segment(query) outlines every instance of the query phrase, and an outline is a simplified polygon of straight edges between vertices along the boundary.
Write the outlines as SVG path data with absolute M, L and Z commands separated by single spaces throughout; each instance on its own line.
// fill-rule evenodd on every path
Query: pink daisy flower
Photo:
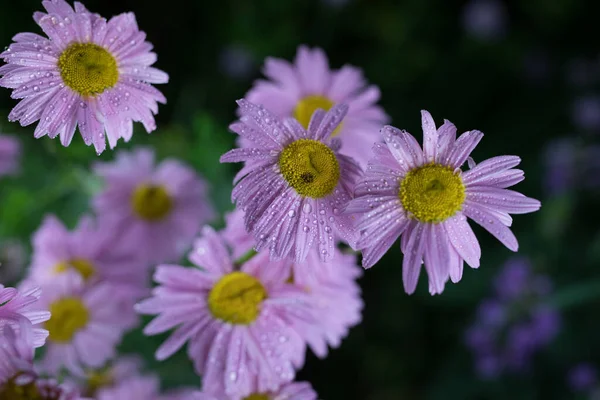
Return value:
M 369 155 L 365 149 L 371 147 L 373 143 L 379 140 L 379 128 L 390 120 L 381 107 L 375 105 L 381 96 L 377 86 L 367 84 L 360 69 L 347 64 L 338 70 L 330 69 L 326 54 L 319 48 L 311 49 L 305 46 L 300 46 L 293 64 L 281 59 L 267 57 L 263 70 L 268 80 L 258 80 L 245 97 L 249 101 L 256 104 L 261 104 L 280 118 L 293 117 L 307 130 L 313 114 L 317 109 L 329 110 L 336 104 L 342 103 L 348 105 L 348 112 L 343 122 L 333 131 L 332 136 L 338 136 L 342 141 L 341 152 L 353 158 L 362 165 L 366 165 Z
M 304 312 L 307 302 L 305 292 L 285 282 L 288 277 L 282 267 L 269 261 L 268 253 L 258 254 L 237 268 L 221 237 L 210 228 L 205 227 L 201 238 L 197 240 L 189 258 L 199 268 L 188 268 L 171 265 L 158 266 L 154 278 L 160 284 L 154 291 L 154 296 L 136 305 L 137 312 L 159 315 L 143 329 L 145 334 L 152 335 L 176 328 L 173 334 L 157 349 L 156 358 L 162 360 L 170 356 L 189 341 L 188 355 L 194 362 L 196 372 L 203 377 L 203 387 L 207 392 L 224 393 L 237 399 L 258 392 L 274 391 L 294 378 L 294 368 L 302 365 L 306 345 L 283 318 L 311 318 Z
M 213 210 L 207 198 L 207 185 L 193 170 L 177 160 L 167 159 L 155 166 L 154 152 L 148 148 L 139 148 L 131 152 L 118 152 L 115 161 L 108 163 L 96 163 L 93 170 L 106 180 L 106 188 L 93 199 L 93 205 L 99 219 L 109 231 L 119 232 L 119 242 L 129 249 L 137 249 L 141 258 L 150 263 L 177 260 L 190 244 L 202 225 L 213 217 Z
M 304 263 L 295 263 L 287 259 L 280 263 L 270 263 L 284 270 L 284 275 L 288 277 L 288 281 L 307 293 L 305 312 L 312 315 L 309 320 L 292 318 L 288 321 L 308 344 L 316 355 L 322 358 L 326 356 L 328 351 L 328 344 L 334 348 L 339 347 L 343 338 L 348 334 L 349 328 L 360 323 L 363 305 L 360 288 L 356 281 L 362 275 L 362 271 L 357 265 L 356 255 L 346 254 L 336 248 L 333 262 L 323 262 L 315 250 L 310 251 Z M 226 216 L 226 226 L 222 232 L 222 236 L 229 246 L 236 260 L 243 256 L 251 249 L 253 242 L 252 236 L 246 232 L 243 226 L 243 212 L 236 210 Z M 313 323 L 318 320 L 318 324 Z
M 465 172 L 460 169 L 484 134 L 476 130 L 466 132 L 456 139 L 456 127 L 447 120 L 438 130 L 431 115 L 426 111 L 421 111 L 424 136 L 423 150 L 412 135 L 390 126 L 383 127 L 382 133 L 387 146 L 376 144 L 373 149 L 375 156 L 369 162 L 365 175 L 355 189 L 355 197 L 345 212 L 362 214 L 356 224 L 362 235 L 355 247 L 363 251 L 363 266 L 368 269 L 377 262 L 402 233 L 402 239 L 404 288 L 409 294 L 414 292 L 423 262 L 429 276 L 429 289 L 432 294 L 441 293 L 449 276 L 454 283 L 462 278 L 463 260 L 474 269 L 478 267 L 481 254 L 479 243 L 467 221 L 467 216 L 486 229 L 512 251 L 518 251 L 517 240 L 509 228 L 512 222 L 510 215 L 533 212 L 540 208 L 540 202 L 514 191 L 505 189 L 525 179 L 523 171 L 513 168 L 521 162 L 518 156 L 499 156 L 484 161 L 477 165 L 469 158 L 470 170 Z
M 100 282 L 108 282 L 115 286 L 122 286 L 130 291 L 132 295 L 139 297 L 148 293 L 147 272 L 146 265 L 131 254 L 125 254 L 115 249 L 114 231 L 97 225 L 90 215 L 81 218 L 75 230 L 71 232 L 54 216 L 47 216 L 33 236 L 33 251 L 31 267 L 27 280 L 43 285 L 51 281 L 60 275 L 68 271 L 76 271 L 88 285 Z
M 293 382 L 284 385 L 276 391 L 261 393 L 254 393 L 244 399 L 245 400 L 317 400 L 317 395 L 310 384 L 307 382 Z M 223 394 L 218 395 L 201 392 L 190 398 L 194 400 L 234 400 L 236 399 Z
M 42 1 L 47 13 L 35 12 L 34 19 L 49 39 L 33 33 L 19 33 L 12 39 L 16 42 L 0 55 L 6 63 L 0 70 L 0 86 L 13 89 L 11 98 L 22 99 L 9 115 L 9 121 L 19 121 L 23 127 L 40 120 L 33 135 L 37 138 L 47 135 L 52 138 L 59 136 L 62 144 L 67 147 L 73 138 L 77 125 L 86 145 L 93 144 L 99 155 L 106 147 L 105 134 L 112 149 L 120 137 L 129 142 L 133 132 L 133 121 L 141 121 L 148 133 L 156 128 L 154 116 L 158 111 L 158 103 L 166 103 L 164 96 L 150 84 L 168 83 L 168 74 L 150 66 L 156 61 L 156 54 L 151 52 L 152 45 L 145 41 L 146 33 L 139 31 L 134 13 L 124 13 L 108 20 L 90 12 L 81 3 L 75 2 L 74 9 L 63 0 Z
M 20 326 L 20 320 L 24 319 L 28 321 L 33 325 L 38 325 L 49 320 L 51 315 L 49 311 L 41 311 L 45 307 L 39 301 L 41 295 L 41 291 L 39 287 L 35 287 L 25 290 L 20 291 L 15 288 L 9 287 L 5 287 L 0 283 L 0 330 L 9 325 L 18 331 Z M 32 333 L 32 339 L 34 347 L 39 347 L 43 346 L 48 336 L 48 330 L 37 327 L 34 327 Z
M 21 149 L 20 142 L 14 137 L 8 135 L 0 134 L 0 176 L 15 174 L 19 168 L 19 160 L 21 153 Z
M 313 115 L 307 131 L 296 120 L 289 118 L 282 122 L 272 113 L 261 107 L 240 99 L 241 122 L 232 124 L 230 129 L 255 144 L 256 148 L 240 148 L 229 151 L 221 157 L 221 162 L 237 162 L 248 161 L 243 173 L 232 193 L 232 200 L 237 203 L 237 207 L 245 211 L 245 223 L 247 230 L 253 233 L 257 251 L 269 248 L 272 259 L 281 259 L 290 255 L 298 262 L 303 262 L 311 248 L 317 247 L 322 259 L 329 260 L 334 256 L 335 234 L 349 241 L 354 241 L 350 217 L 340 212 L 350 201 L 352 191 L 362 169 L 350 158 L 339 153 L 340 139 L 329 138 L 346 114 L 347 106 L 338 104 L 326 113 L 319 108 Z
M 18 334 L 9 325 L 0 330 L 0 399 L 13 400 L 83 400 L 77 390 L 67 385 L 60 385 L 52 379 L 39 379 L 34 370 L 33 360 L 34 356 L 33 335 L 31 328 L 25 321 L 21 319 Z
M 52 316 L 45 325 L 49 333 L 45 354 L 41 362 L 42 370 L 55 374 L 63 367 L 78 376 L 85 376 L 84 369 L 102 367 L 106 361 L 114 357 L 116 353 L 116 347 L 119 343 L 124 332 L 136 325 L 137 321 L 130 294 L 125 293 L 119 288 L 106 283 L 102 283 L 86 288 L 80 275 L 71 270 L 61 275 L 45 286 L 40 302 L 50 309 Z

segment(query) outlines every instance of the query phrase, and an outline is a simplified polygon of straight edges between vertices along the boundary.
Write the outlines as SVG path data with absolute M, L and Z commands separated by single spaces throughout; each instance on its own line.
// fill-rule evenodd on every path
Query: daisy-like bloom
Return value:
M 18 170 L 19 166 L 19 161 L 21 150 L 20 142 L 14 137 L 8 135 L 0 134 L 0 176 L 11 175 L 15 174 Z
M 244 100 L 240 100 L 241 122 L 232 124 L 230 129 L 254 143 L 256 147 L 233 149 L 221 157 L 221 162 L 247 162 L 243 173 L 232 193 L 232 198 L 240 209 L 245 210 L 245 224 L 248 231 L 252 232 L 256 241 L 255 250 L 269 248 L 272 260 L 293 256 L 297 262 L 303 262 L 310 249 L 316 247 L 323 260 L 330 260 L 333 256 L 337 236 L 351 242 L 354 238 L 350 217 L 340 212 L 350 201 L 355 182 L 361 171 L 359 166 L 350 158 L 339 153 L 340 139 L 329 137 L 343 119 L 348 109 L 346 105 L 336 105 L 326 113 L 320 109 L 314 112 L 307 131 L 293 118 L 286 119 L 282 122 L 268 110 Z
M 317 400 L 317 395 L 310 384 L 307 382 L 294 382 L 284 385 L 276 391 L 261 393 L 254 393 L 244 398 L 243 400 Z M 223 394 L 216 395 L 202 392 L 193 397 L 194 400 L 235 400 Z
M 104 282 L 87 288 L 81 276 L 73 271 L 69 271 L 61 275 L 45 286 L 40 302 L 48 307 L 53 316 L 44 324 L 49 333 L 44 357 L 41 362 L 42 370 L 55 374 L 64 366 L 76 376 L 85 376 L 84 369 L 101 368 L 107 360 L 115 356 L 116 350 L 124 332 L 136 325 L 137 319 L 133 309 L 133 303 L 129 294 L 123 292 L 122 288 Z
M 235 399 L 240 399 L 253 393 L 274 391 L 294 378 L 294 367 L 300 367 L 303 361 L 305 344 L 285 320 L 291 318 L 311 318 L 303 311 L 307 306 L 306 293 L 291 284 L 286 283 L 288 276 L 281 265 L 282 261 L 270 262 L 268 253 L 259 253 L 237 268 L 225 245 L 223 239 L 207 226 L 189 257 L 191 262 L 201 268 L 188 268 L 171 265 L 158 266 L 153 279 L 160 284 L 154 291 L 154 296 L 136 305 L 137 312 L 159 315 L 143 329 L 145 334 L 152 335 L 176 328 L 173 334 L 157 349 L 156 358 L 161 361 L 172 355 L 189 340 L 188 355 L 194 362 L 196 372 L 203 377 L 203 390 L 212 393 L 225 393 Z
M 118 152 L 115 162 L 94 164 L 94 172 L 106 180 L 106 188 L 94 198 L 93 205 L 99 219 L 108 230 L 118 234 L 121 245 L 138 250 L 140 258 L 150 263 L 178 260 L 191 243 L 202 225 L 213 217 L 213 210 L 207 198 L 207 187 L 204 181 L 190 168 L 177 160 L 167 159 L 155 166 L 154 152 L 148 148 L 138 148 L 131 152 Z
M 168 74 L 150 66 L 156 61 L 156 54 L 151 52 L 152 45 L 145 41 L 146 34 L 139 30 L 133 13 L 124 13 L 108 20 L 90 12 L 81 3 L 75 2 L 74 9 L 64 0 L 48 0 L 42 2 L 48 13 L 36 12 L 33 18 L 49 38 L 32 33 L 19 33 L 12 39 L 16 42 L 0 55 L 6 63 L 0 70 L 0 86 L 13 89 L 11 97 L 22 101 L 9 113 L 9 121 L 19 121 L 23 127 L 39 121 L 34 133 L 36 138 L 46 135 L 52 138 L 59 136 L 63 146 L 69 146 L 77 126 L 87 146 L 93 144 L 99 154 L 106 148 L 106 138 L 112 149 L 121 137 L 127 142 L 133 134 L 133 121 L 141 121 L 148 133 L 156 128 L 154 116 L 158 111 L 158 103 L 166 103 L 164 96 L 150 84 L 168 82 Z
M 292 318 L 288 321 L 300 334 L 316 355 L 322 358 L 326 356 L 328 351 L 328 344 L 334 348 L 339 346 L 351 327 L 360 323 L 363 305 L 360 288 L 356 281 L 362 274 L 362 270 L 357 265 L 356 255 L 345 254 L 334 248 L 335 254 L 333 262 L 322 262 L 316 250 L 310 251 L 304 263 L 295 263 L 290 260 L 284 260 L 279 264 L 284 270 L 289 282 L 308 293 L 305 312 L 314 316 L 308 320 Z M 243 223 L 243 212 L 236 210 L 226 216 L 226 226 L 222 232 L 222 236 L 226 241 L 232 251 L 234 258 L 238 259 L 248 253 L 254 242 L 252 236 L 246 232 Z M 320 322 L 316 325 L 312 322 L 316 320 Z
M 49 379 L 40 379 L 35 372 L 33 363 L 34 353 L 34 335 L 30 325 L 22 320 L 18 331 L 13 330 L 9 325 L 0 329 L 0 399 L 13 400 L 83 400 L 77 390 L 67 385 L 59 385 L 56 381 Z
M 41 295 L 41 291 L 39 287 L 35 287 L 24 290 L 18 290 L 15 288 L 5 287 L 0 283 L 0 330 L 9 324 L 14 330 L 19 330 L 20 320 L 26 320 L 34 326 L 49 320 L 50 316 L 50 311 L 42 311 L 45 307 L 39 301 Z M 32 333 L 32 340 L 34 347 L 39 347 L 43 346 L 48 336 L 48 331 L 39 327 L 34 327 Z
M 52 215 L 46 217 L 40 227 L 33 236 L 33 255 L 28 280 L 43 285 L 51 281 L 60 275 L 68 271 L 76 271 L 88 285 L 100 282 L 108 282 L 116 286 L 123 286 L 130 290 L 131 294 L 139 297 L 147 292 L 146 275 L 146 265 L 138 260 L 134 254 L 123 254 L 115 249 L 114 231 L 107 229 L 102 226 L 98 227 L 95 221 L 89 216 L 82 217 L 74 231 L 69 232 L 59 219 Z
M 381 107 L 375 105 L 381 95 L 377 86 L 367 84 L 360 69 L 347 64 L 337 71 L 329 68 L 327 56 L 320 48 L 311 49 L 305 46 L 300 46 L 293 64 L 281 59 L 267 58 L 263 70 L 268 80 L 258 80 L 245 97 L 249 101 L 256 104 L 261 104 L 280 118 L 293 117 L 307 130 L 312 116 L 317 109 L 329 110 L 336 104 L 345 104 L 349 107 L 347 116 L 331 135 L 338 136 L 342 141 L 343 145 L 340 151 L 354 158 L 362 165 L 366 165 L 370 153 L 364 150 L 371 147 L 373 143 L 379 140 L 378 131 L 389 119 Z
M 454 283 L 462 278 L 463 260 L 474 269 L 478 267 L 481 254 L 479 243 L 467 221 L 467 216 L 486 229 L 512 251 L 517 251 L 519 243 L 509 228 L 512 222 L 511 214 L 529 213 L 540 209 L 540 202 L 507 188 L 525 179 L 523 171 L 513 168 L 521 162 L 518 156 L 499 156 L 484 161 L 477 165 L 469 158 L 470 170 L 465 172 L 460 169 L 484 134 L 476 130 L 466 132 L 457 139 L 455 126 L 447 120 L 438 130 L 431 115 L 426 111 L 422 111 L 422 123 L 424 135 L 424 149 L 420 147 L 414 136 L 388 125 L 381 130 L 387 146 L 377 143 L 373 148 L 375 155 L 370 161 L 365 174 L 355 190 L 355 197 L 345 212 L 361 214 L 356 227 L 362 233 L 355 248 L 363 251 L 363 267 L 370 268 L 381 258 L 399 236 L 403 234 L 401 248 L 405 255 L 403 259 L 403 280 L 406 293 L 414 293 L 423 262 L 429 276 L 429 289 L 431 294 L 441 293 L 449 276 Z

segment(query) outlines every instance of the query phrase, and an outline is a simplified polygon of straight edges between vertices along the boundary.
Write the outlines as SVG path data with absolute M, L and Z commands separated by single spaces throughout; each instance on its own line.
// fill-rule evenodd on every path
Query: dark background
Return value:
M 600 82 L 600 27 L 597 6 L 592 2 L 571 0 L 488 1 L 499 6 L 488 21 L 485 14 L 485 2 L 411 0 L 281 1 L 221 0 L 216 2 L 172 0 L 88 0 L 85 7 L 106 17 L 133 10 L 159 57 L 156 66 L 170 74 L 170 84 L 160 86 L 169 103 L 160 108 L 157 131 L 148 136 L 139 125 L 130 144 L 119 143 L 119 149 L 148 143 L 161 157 L 172 156 L 186 160 L 211 182 L 213 203 L 222 212 L 233 208 L 228 198 L 236 165 L 219 165 L 218 157 L 233 145 L 234 137 L 226 128 L 234 118 L 235 102 L 260 77 L 260 66 L 267 55 L 292 60 L 299 44 L 324 47 L 333 68 L 347 63 L 361 67 L 370 82 L 379 86 L 383 95 L 380 103 L 392 118 L 392 125 L 409 130 L 421 141 L 419 109 L 428 109 L 440 125 L 445 117 L 456 124 L 460 132 L 477 128 L 486 134 L 473 156 L 477 162 L 496 155 L 519 154 L 527 179 L 515 189 L 542 200 L 542 211 L 515 217 L 513 228 L 520 242 L 520 254 L 530 258 L 536 270 L 553 277 L 556 293 L 546 301 L 559 307 L 563 313 L 562 331 L 549 347 L 536 355 L 530 373 L 507 374 L 490 382 L 477 378 L 470 353 L 464 345 L 464 330 L 471 323 L 478 303 L 489 294 L 493 277 L 512 253 L 477 226 L 474 229 L 483 246 L 480 270 L 467 269 L 460 284 L 448 284 L 442 296 L 429 297 L 423 274 L 415 296 L 405 295 L 401 277 L 401 254 L 397 245 L 360 281 L 364 291 L 364 320 L 325 361 L 311 356 L 298 378 L 311 381 L 322 399 L 577 399 L 567 388 L 566 373 L 579 361 L 600 362 L 598 299 L 600 296 L 599 188 L 589 187 L 590 161 L 580 159 L 571 162 L 577 176 L 567 179 L 565 191 L 549 191 L 548 182 L 554 182 L 549 165 L 561 161 L 562 153 L 547 157 L 547 148 L 557 138 L 565 138 L 581 152 L 598 142 L 600 107 L 596 99 Z M 26 246 L 45 213 L 54 212 L 71 225 L 88 209 L 89 196 L 99 184 L 87 170 L 97 155 L 77 135 L 68 149 L 55 140 L 33 138 L 33 128 L 9 124 L 5 116 L 16 103 L 3 88 L 0 98 L 0 131 L 20 136 L 24 149 L 21 175 L 3 180 L 0 186 L 0 237 L 17 239 Z M 151 362 L 153 351 L 164 337 L 144 338 L 138 332 L 126 338 L 124 351 L 141 350 L 166 387 L 198 384 L 183 353 L 162 364 Z M 4 1 L 0 14 L 0 46 L 9 45 L 13 35 L 23 31 L 41 33 L 31 14 L 43 8 L 38 0 Z M 484 4 L 483 13 L 473 16 L 473 8 Z M 106 160 L 114 156 L 108 150 L 99 158 Z

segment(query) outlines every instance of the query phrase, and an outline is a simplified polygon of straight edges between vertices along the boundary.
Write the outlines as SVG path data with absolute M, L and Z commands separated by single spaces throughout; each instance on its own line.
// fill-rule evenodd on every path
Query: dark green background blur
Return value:
M 361 279 L 366 304 L 363 323 L 324 361 L 311 356 L 298 378 L 311 381 L 322 399 L 390 400 L 395 399 L 575 399 L 566 386 L 566 372 L 579 361 L 600 362 L 598 302 L 600 291 L 600 228 L 599 191 L 575 187 L 563 194 L 551 196 L 544 191 L 544 147 L 553 139 L 570 136 L 581 148 L 598 141 L 597 131 L 574 123 L 574 104 L 584 96 L 594 95 L 600 87 L 600 26 L 595 3 L 572 0 L 533 0 L 504 2 L 504 34 L 492 39 L 465 31 L 465 2 L 436 0 L 350 0 L 338 6 L 325 1 L 245 0 L 195 1 L 173 0 L 87 0 L 87 8 L 106 17 L 133 10 L 159 57 L 156 66 L 170 74 L 170 84 L 158 86 L 169 100 L 157 116 L 158 130 L 148 136 L 139 125 L 130 144 L 119 143 L 118 150 L 140 144 L 153 145 L 160 157 L 174 156 L 191 164 L 210 181 L 212 200 L 221 213 L 230 209 L 231 179 L 238 165 L 220 165 L 217 158 L 232 146 L 235 138 L 226 128 L 234 118 L 235 100 L 241 98 L 260 73 L 261 62 L 267 55 L 292 59 L 299 44 L 323 47 L 335 69 L 346 63 L 361 67 L 369 81 L 382 89 L 381 103 L 395 125 L 421 137 L 419 109 L 429 109 L 438 124 L 449 118 L 462 131 L 479 128 L 486 135 L 472 156 L 478 161 L 503 153 L 520 155 L 527 179 L 515 189 L 542 200 L 541 212 L 515 217 L 513 228 L 521 244 L 520 253 L 533 259 L 536 270 L 549 274 L 556 283 L 556 294 L 549 300 L 564 310 L 562 331 L 550 347 L 536 356 L 531 373 L 523 376 L 508 375 L 494 381 L 480 381 L 474 372 L 471 355 L 463 344 L 464 330 L 472 320 L 477 305 L 489 292 L 493 276 L 512 254 L 478 226 L 474 227 L 483 247 L 481 269 L 467 269 L 460 284 L 448 284 L 442 296 L 429 297 L 423 274 L 416 294 L 408 297 L 402 288 L 401 255 L 397 245 Z M 18 135 L 24 147 L 21 174 L 0 182 L 0 239 L 17 238 L 27 245 L 45 213 L 55 212 L 71 227 L 88 208 L 89 195 L 100 185 L 89 173 L 90 163 L 98 158 L 92 148 L 85 147 L 77 134 L 70 148 L 63 148 L 56 139 L 33 139 L 33 126 L 24 128 L 8 123 L 6 116 L 15 103 L 7 89 L 0 89 L 0 131 Z M 166 387 L 199 384 L 183 352 L 163 364 L 151 362 L 153 351 L 164 337 L 144 338 L 138 333 L 129 336 L 124 344 L 125 351 L 141 350 Z M 33 12 L 43 9 L 37 0 L 2 1 L 0 16 L 0 46 L 10 45 L 12 35 L 22 31 L 41 32 L 32 19 Z M 577 66 L 582 63 L 588 66 L 583 83 Z M 106 151 L 100 159 L 112 159 L 113 151 Z

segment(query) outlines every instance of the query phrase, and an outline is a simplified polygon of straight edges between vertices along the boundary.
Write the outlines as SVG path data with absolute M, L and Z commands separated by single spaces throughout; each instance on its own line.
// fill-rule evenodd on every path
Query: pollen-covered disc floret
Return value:
M 272 393 L 294 378 L 295 368 L 299 368 L 303 361 L 306 344 L 291 322 L 297 319 L 311 319 L 311 315 L 306 313 L 309 303 L 305 292 L 286 282 L 289 275 L 283 266 L 287 261 L 269 261 L 269 255 L 264 252 L 234 266 L 235 259 L 230 253 L 221 235 L 206 226 L 189 256 L 191 262 L 196 266 L 192 268 L 172 265 L 159 265 L 153 277 L 158 284 L 152 297 L 136 305 L 138 312 L 158 315 L 144 329 L 144 334 L 153 335 L 165 332 L 174 328 L 174 333 L 157 349 L 156 358 L 164 361 L 187 343 L 187 353 L 193 361 L 197 373 L 203 377 L 203 389 L 208 393 L 223 393 L 222 398 L 243 398 L 255 393 Z
M 363 266 L 368 269 L 380 259 L 400 235 L 402 235 L 404 289 L 410 294 L 415 290 L 422 263 L 428 272 L 430 294 L 441 293 L 448 278 L 455 282 L 461 280 L 464 260 L 473 268 L 478 268 L 481 252 L 478 241 L 467 221 L 467 216 L 485 228 L 511 250 L 516 251 L 519 244 L 509 228 L 512 222 L 511 214 L 529 213 L 539 209 L 540 202 L 506 188 L 524 180 L 524 172 L 514 168 L 521 160 L 515 156 L 498 156 L 477 164 L 468 156 L 484 135 L 478 131 L 469 131 L 456 138 L 456 127 L 448 120 L 438 129 L 428 111 L 422 111 L 423 149 L 408 132 L 387 125 L 381 131 L 386 145 L 376 143 L 373 148 L 374 156 L 370 161 L 362 179 L 356 186 L 354 199 L 345 211 L 361 215 L 355 225 L 361 235 L 355 247 L 363 251 Z M 469 157 L 470 170 L 462 172 L 461 167 Z
M 263 105 L 280 119 L 294 117 L 304 129 L 308 129 L 313 113 L 319 109 L 329 111 L 336 104 L 347 104 L 349 108 L 347 116 L 333 131 L 331 136 L 340 138 L 344 144 L 340 152 L 353 158 L 364 168 L 369 157 L 368 149 L 375 142 L 379 140 L 378 131 L 389 119 L 381 107 L 376 104 L 381 94 L 377 86 L 368 84 L 359 68 L 347 64 L 339 69 L 331 69 L 326 55 L 321 49 L 300 46 L 293 62 L 270 57 L 265 60 L 263 71 L 267 79 L 257 80 L 245 97 L 250 102 Z M 253 143 L 241 137 L 240 143 L 241 147 L 254 147 Z
M 295 189 L 297 193 L 303 196 L 314 198 L 321 198 L 331 194 L 338 183 L 340 175 L 340 170 L 338 161 L 333 151 L 326 145 L 318 141 L 310 139 L 300 139 L 291 143 L 284 148 L 279 158 L 279 165 L 282 175 L 289 185 Z
M 214 286 L 209 293 L 208 300 L 209 309 L 213 316 L 226 322 L 233 324 L 248 325 L 255 321 L 259 314 L 261 304 L 267 296 L 266 290 L 259 280 L 248 274 L 240 271 L 235 271 L 222 277 Z
M 49 38 L 30 33 L 19 33 L 12 39 L 16 42 L 0 55 L 6 64 L 0 67 L 0 86 L 13 89 L 12 97 L 21 101 L 9 114 L 10 121 L 19 121 L 23 127 L 39 121 L 34 134 L 36 138 L 46 135 L 52 138 L 59 136 L 63 146 L 69 145 L 77 127 L 87 145 L 93 144 L 99 154 L 105 149 L 107 138 L 110 148 L 114 147 L 120 137 L 129 142 L 133 132 L 133 122 L 141 121 L 148 133 L 156 128 L 154 116 L 158 111 L 158 103 L 166 103 L 166 98 L 150 84 L 166 83 L 169 79 L 167 74 L 150 66 L 156 61 L 156 55 L 151 52 L 152 45 L 145 41 L 145 33 L 138 29 L 135 17 L 132 13 L 121 14 L 108 20 L 87 10 L 81 3 L 76 2 L 73 9 L 65 0 L 50 0 L 42 2 L 48 13 L 36 12 L 33 17 Z
M 441 222 L 452 216 L 459 211 L 465 199 L 465 188 L 459 174 L 455 172 L 449 167 L 434 163 L 424 165 L 409 171 L 401 181 L 399 195 L 404 207 L 409 214 L 422 222 Z
M 83 97 L 95 96 L 101 94 L 106 90 L 112 88 L 118 82 L 119 76 L 118 66 L 116 60 L 105 48 L 93 43 L 72 43 L 62 52 L 58 60 L 58 67 L 62 78 L 65 84 Z
M 229 128 L 252 143 L 254 147 L 233 149 L 221 157 L 221 162 L 247 162 L 245 166 L 236 179 L 237 183 L 231 198 L 237 203 L 237 207 L 245 210 L 245 227 L 255 237 L 257 251 L 268 247 L 273 260 L 291 256 L 301 263 L 311 248 L 317 248 L 322 260 L 329 260 L 333 257 L 335 241 L 341 238 L 350 242 L 354 241 L 354 232 L 351 228 L 351 219 L 341 212 L 351 198 L 355 180 L 361 172 L 360 167 L 350 158 L 339 153 L 341 142 L 338 138 L 330 139 L 332 133 L 339 125 L 346 114 L 348 107 L 344 105 L 336 105 L 327 112 L 319 109 L 314 113 L 306 131 L 297 120 L 290 118 L 282 121 L 268 110 L 244 100 L 239 100 L 241 122 L 232 124 Z

